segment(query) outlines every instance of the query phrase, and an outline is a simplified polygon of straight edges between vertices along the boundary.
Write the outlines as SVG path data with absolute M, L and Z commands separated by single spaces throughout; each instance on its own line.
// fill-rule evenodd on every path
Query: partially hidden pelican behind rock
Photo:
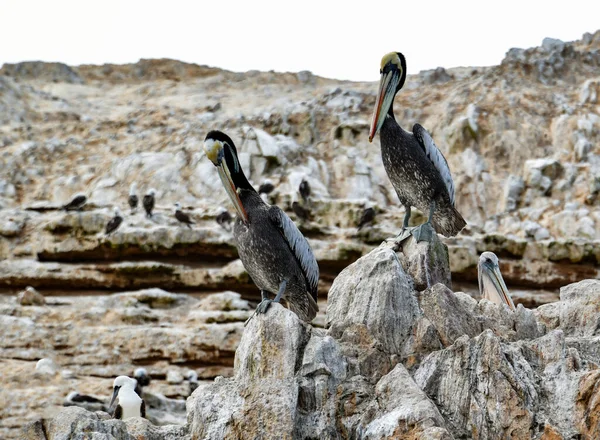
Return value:
M 506 304 L 510 309 L 514 311 L 515 307 L 501 273 L 497 256 L 492 252 L 486 252 L 481 253 L 478 265 L 478 280 L 481 297 L 486 299 L 499 305 Z

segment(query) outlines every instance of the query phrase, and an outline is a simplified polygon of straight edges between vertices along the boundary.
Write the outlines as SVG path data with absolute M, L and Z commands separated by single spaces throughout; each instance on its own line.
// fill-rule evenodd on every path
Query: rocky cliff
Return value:
M 55 415 L 67 393 L 74 389 L 99 396 L 110 394 L 110 379 L 143 364 L 157 378 L 151 391 L 179 400 L 190 393 L 183 381 L 167 380 L 195 368 L 204 380 L 233 375 L 233 354 L 242 337 L 242 324 L 253 304 L 237 302 L 259 298 L 237 257 L 230 233 L 215 224 L 215 217 L 229 202 L 211 165 L 200 147 L 207 130 L 217 127 L 230 133 L 238 145 L 241 161 L 255 186 L 270 178 L 276 188 L 268 199 L 290 212 L 301 179 L 306 178 L 314 191 L 308 204 L 313 219 L 297 222 L 311 243 L 321 267 L 321 309 L 358 310 L 369 302 L 353 304 L 337 279 L 338 273 L 397 232 L 403 213 L 382 166 L 377 139 L 368 144 L 367 129 L 376 93 L 376 84 L 343 82 L 316 77 L 308 72 L 292 73 L 256 72 L 236 73 L 169 60 L 144 60 L 132 65 L 76 66 L 35 62 L 4 65 L 0 71 L 0 284 L 0 315 L 5 331 L 0 348 L 0 436 L 15 437 L 24 422 Z M 417 121 L 429 130 L 450 164 L 457 190 L 457 206 L 470 225 L 457 237 L 445 240 L 450 262 L 439 283 L 476 297 L 476 258 L 485 249 L 500 255 L 502 272 L 517 302 L 531 308 L 559 299 L 559 287 L 599 276 L 600 248 L 600 152 L 598 148 L 600 31 L 568 44 L 547 38 L 539 48 L 511 49 L 498 67 L 438 69 L 411 76 L 397 98 L 397 119 L 407 130 Z M 429 291 L 422 275 L 410 272 L 416 290 L 401 296 L 424 314 L 426 309 L 465 308 L 473 317 L 449 318 L 450 334 L 436 335 L 446 351 L 463 334 L 485 346 L 491 337 L 500 338 L 497 354 L 526 339 L 517 320 L 493 311 L 497 323 L 485 326 L 487 312 L 457 293 L 440 306 L 441 286 Z M 347 372 L 368 378 L 371 388 L 401 363 L 416 384 L 415 399 L 425 393 L 439 413 L 426 411 L 434 426 L 460 438 L 456 426 L 480 425 L 465 413 L 449 421 L 447 397 L 437 397 L 424 371 L 416 376 L 415 367 L 434 354 L 432 346 L 421 347 L 411 358 L 408 332 L 417 331 L 403 314 L 399 336 L 382 336 L 392 360 L 378 373 Z M 135 181 L 142 196 L 151 186 L 157 189 L 157 210 L 152 220 L 125 210 L 128 188 Z M 32 285 L 46 297 L 46 305 L 20 306 L 12 296 Z M 342 349 L 334 312 L 318 316 L 317 327 L 330 323 L 328 333 L 350 364 L 356 361 Z M 178 226 L 171 212 L 178 200 L 198 223 L 192 231 Z M 123 226 L 108 238 L 102 233 L 115 205 L 127 214 Z M 90 200 L 84 211 L 65 213 L 58 208 L 82 190 Z M 52 356 L 60 367 L 50 378 L 34 373 L 35 360 Z M 373 421 L 359 411 L 353 421 L 335 422 L 357 436 Z M 559 328 L 561 306 L 549 306 L 549 312 L 536 320 L 550 329 Z M 543 414 L 560 433 L 572 429 L 529 402 L 523 414 Z M 376 208 L 375 224 L 356 231 L 360 215 L 367 205 Z M 593 353 L 593 343 L 582 339 L 561 350 Z M 426 327 L 420 319 L 419 335 L 435 345 L 434 320 Z M 213 293 L 233 290 L 245 297 L 221 302 Z M 301 329 L 289 324 L 309 342 L 324 329 Z M 150 298 L 174 295 L 167 291 L 191 294 L 168 299 L 166 306 Z M 324 413 L 312 407 L 304 413 L 321 421 Z M 532 433 L 541 430 L 537 415 L 528 423 Z M 301 364 L 309 344 L 293 353 Z M 483 389 L 489 384 L 464 382 L 464 387 Z M 542 362 L 526 358 L 538 375 Z M 462 365 L 457 357 L 442 361 Z M 544 350 L 522 347 L 520 353 Z M 40 407 L 40 396 L 52 404 Z M 366 314 L 360 319 L 385 319 Z M 227 386 L 240 389 L 234 378 Z M 474 398 L 482 408 L 484 396 Z

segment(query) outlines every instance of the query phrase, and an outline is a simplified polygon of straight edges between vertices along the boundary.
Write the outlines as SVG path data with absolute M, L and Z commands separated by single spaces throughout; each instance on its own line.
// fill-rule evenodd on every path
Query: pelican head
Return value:
M 245 176 L 240 164 L 236 148 L 231 138 L 224 133 L 216 130 L 208 133 L 204 142 L 204 150 L 208 159 L 215 165 L 220 178 L 235 208 L 238 215 L 242 221 L 247 222 L 248 217 L 239 195 L 239 191 L 245 189 L 255 191 Z
M 480 257 L 478 265 L 478 273 L 479 287 L 481 296 L 499 305 L 504 304 L 508 305 L 511 310 L 515 310 L 515 307 L 502 276 L 500 270 L 497 256 L 491 252 L 483 252 Z
M 111 401 L 108 408 L 112 407 L 112 406 L 121 388 L 130 387 L 134 391 L 137 384 L 136 380 L 126 376 L 119 376 L 114 380 L 113 387 L 113 393 Z
M 391 112 L 393 100 L 396 94 L 403 86 L 406 78 L 406 64 L 405 57 L 399 52 L 392 52 L 387 54 L 382 58 L 380 70 L 381 75 L 378 94 L 376 100 L 369 136 L 370 143 L 384 123 L 386 115 Z

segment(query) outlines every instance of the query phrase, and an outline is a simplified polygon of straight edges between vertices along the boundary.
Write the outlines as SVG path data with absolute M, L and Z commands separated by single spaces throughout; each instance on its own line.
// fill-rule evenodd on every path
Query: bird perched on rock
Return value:
M 181 206 L 179 202 L 178 201 L 175 205 L 175 216 L 176 218 L 179 222 L 188 226 L 188 228 L 192 229 L 192 225 L 196 223 L 191 220 L 190 216 L 182 211 Z
M 128 203 L 130 207 L 132 215 L 136 210 L 138 205 L 139 199 L 136 193 L 137 189 L 137 186 L 135 182 L 131 185 L 129 193 L 128 202 Z
M 189 370 L 186 374 L 185 376 L 185 380 L 189 382 L 189 389 L 190 395 L 192 394 L 195 389 L 199 386 L 198 376 L 196 372 L 194 370 Z
M 365 208 L 362 214 L 358 225 L 358 229 L 359 231 L 365 226 L 372 223 L 374 221 L 375 217 L 375 209 L 371 207 L 367 207 L 369 208 Z
M 494 253 L 485 251 L 481 254 L 478 265 L 478 278 L 480 294 L 484 298 L 499 305 L 506 304 L 510 309 L 514 311 L 515 307 L 500 271 L 498 258 Z
M 223 211 L 219 213 L 216 217 L 216 222 L 224 229 L 228 231 L 232 230 L 231 229 L 231 225 L 230 225 L 233 219 L 231 215 L 227 210 L 223 210 Z
M 108 235 L 115 231 L 119 228 L 123 221 L 123 217 L 121 216 L 119 208 L 115 208 L 113 217 L 107 224 L 105 230 L 105 234 Z
M 397 92 L 403 87 L 406 77 L 406 59 L 400 52 L 393 52 L 384 56 L 381 62 L 381 77 L 369 137 L 370 142 L 380 131 L 381 150 L 384 167 L 397 194 L 406 211 L 402 230 L 397 239 L 402 240 L 408 236 L 408 226 L 412 206 L 429 213 L 428 220 L 423 224 L 411 230 L 417 241 L 431 241 L 433 233 L 438 232 L 449 237 L 457 234 L 467 224 L 455 207 L 454 185 L 448 164 L 440 150 L 436 147 L 430 134 L 419 124 L 414 124 L 412 133 L 404 130 L 395 120 L 393 112 L 393 101 Z
M 282 299 L 286 301 L 290 309 L 298 315 L 300 319 L 310 322 L 318 312 L 317 293 L 319 270 L 316 260 L 306 239 L 291 220 L 279 207 L 267 205 L 248 181 L 241 167 L 236 148 L 230 137 L 219 131 L 211 131 L 207 135 L 203 145 L 207 157 L 216 167 L 220 178 L 238 214 L 233 230 L 240 259 L 254 282 L 261 289 L 262 300 L 255 313 L 266 313 L 271 302 L 278 302 Z M 275 299 L 268 297 L 275 294 Z
M 63 206 L 63 209 L 67 211 L 80 210 L 81 210 L 86 203 L 87 201 L 87 197 L 82 193 L 77 193 L 71 201 Z
M 113 404 L 117 399 L 117 405 L 113 414 L 113 418 L 122 420 L 133 417 L 145 417 L 145 404 L 143 400 L 135 391 L 136 381 L 128 376 L 119 376 L 114 380 L 113 387 L 113 393 L 109 408 L 113 406 Z
M 259 186 L 258 194 L 269 194 L 273 191 L 275 187 L 271 181 L 267 179 Z
M 301 221 L 309 221 L 312 217 L 310 211 L 306 208 L 301 205 L 298 201 L 293 201 L 292 204 L 292 210 Z
M 154 208 L 155 204 L 155 196 L 156 192 L 155 189 L 150 189 L 148 193 L 143 197 L 142 203 L 146 213 L 146 217 L 151 218 L 152 216 L 152 212 Z
M 305 179 L 303 179 L 300 184 L 298 189 L 301 196 L 304 202 L 304 203 L 308 203 L 311 193 L 311 188 L 309 182 Z
M 136 385 L 134 390 L 141 398 L 142 396 L 143 388 L 149 385 L 151 381 L 151 379 L 145 368 L 137 368 L 134 372 L 134 377 L 136 381 Z
M 107 409 L 105 405 L 103 400 L 93 396 L 81 394 L 76 391 L 71 391 L 67 396 L 63 402 L 63 406 L 67 407 L 70 406 L 76 406 L 81 407 L 89 411 L 106 411 Z

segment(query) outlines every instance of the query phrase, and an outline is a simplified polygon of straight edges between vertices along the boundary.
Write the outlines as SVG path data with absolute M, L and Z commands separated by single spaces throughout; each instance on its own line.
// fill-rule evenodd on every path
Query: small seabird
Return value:
M 514 311 L 515 307 L 500 271 L 498 259 L 494 253 L 486 251 L 481 254 L 478 265 L 478 280 L 481 297 L 489 300 L 499 305 L 506 304 L 510 309 Z
M 150 385 L 151 379 L 147 372 L 146 368 L 137 368 L 134 373 L 134 377 L 136 381 L 135 392 L 142 398 L 142 392 L 144 387 Z
M 381 78 L 369 135 L 370 143 L 380 131 L 381 152 L 385 170 L 406 212 L 403 223 L 403 228 L 397 239 L 402 240 L 412 233 L 417 241 L 430 241 L 435 231 L 447 237 L 456 235 L 467 224 L 455 207 L 455 198 L 454 185 L 447 161 L 435 144 L 430 134 L 419 124 L 414 124 L 412 133 L 405 130 L 396 122 L 393 112 L 393 101 L 398 91 L 403 87 L 406 77 L 406 59 L 400 52 L 392 52 L 383 57 L 380 68 Z M 411 214 L 411 206 L 415 206 L 423 212 L 429 213 L 428 220 L 423 224 L 409 231 L 408 225 Z
M 367 207 L 369 208 L 365 208 L 363 212 L 358 225 L 358 229 L 359 231 L 365 226 L 372 223 L 374 221 L 375 217 L 375 209 L 372 207 Z
M 258 193 L 261 194 L 269 194 L 273 191 L 275 187 L 271 181 L 267 179 L 259 186 Z
M 69 203 L 63 206 L 63 209 L 67 211 L 77 210 L 81 210 L 86 203 L 87 202 L 87 198 L 83 193 L 79 193 L 74 196 L 74 197 Z
M 318 311 L 317 296 L 319 270 L 316 260 L 306 239 L 287 215 L 278 206 L 266 204 L 247 179 L 241 167 L 235 146 L 230 137 L 219 131 L 211 131 L 207 135 L 203 145 L 207 157 L 216 167 L 220 178 L 238 214 L 234 226 L 233 231 L 240 259 L 253 281 L 261 291 L 262 300 L 254 313 L 266 313 L 271 302 L 286 301 L 290 309 L 301 319 L 310 323 Z M 268 295 L 275 295 L 272 301 Z
M 93 396 L 81 394 L 76 391 L 71 391 L 67 396 L 63 402 L 63 406 L 67 407 L 70 406 L 76 406 L 81 407 L 89 411 L 106 411 L 107 409 L 102 399 L 97 398 Z
M 293 201 L 292 204 L 292 210 L 301 221 L 308 221 L 312 218 L 310 211 L 306 208 L 301 205 L 298 201 Z
M 133 379 L 127 376 L 119 376 L 114 380 L 113 389 L 113 394 L 109 407 L 110 409 L 117 398 L 118 402 L 113 414 L 113 418 L 122 420 L 133 417 L 145 417 L 145 404 L 142 398 L 135 392 L 136 380 Z
M 195 389 L 199 386 L 198 376 L 196 372 L 194 370 L 190 370 L 186 373 L 185 377 L 185 381 L 186 379 L 189 383 L 189 385 L 190 395 L 191 395 Z
M 188 228 L 192 229 L 191 225 L 196 224 L 190 218 L 190 216 L 181 210 L 181 206 L 179 202 L 178 202 L 176 203 L 175 204 L 175 216 L 177 220 L 181 223 L 185 224 L 189 227 Z
M 216 222 L 224 229 L 228 231 L 231 231 L 231 223 L 233 219 L 230 213 L 226 210 L 224 210 L 216 216 Z
M 155 196 L 156 192 L 155 189 L 150 189 L 148 193 L 143 197 L 142 203 L 146 213 L 146 217 L 151 218 L 152 216 L 152 212 L 154 208 L 155 204 Z
M 136 193 L 137 189 L 137 186 L 135 182 L 131 185 L 129 193 L 128 202 L 128 203 L 130 207 L 132 215 L 137 209 L 139 199 Z
M 308 203 L 310 195 L 311 195 L 311 188 L 309 182 L 305 179 L 303 179 L 300 184 L 299 187 L 299 192 L 304 202 L 304 203 Z
M 119 228 L 123 221 L 123 217 L 121 216 L 119 208 L 115 208 L 113 217 L 107 224 L 105 230 L 105 234 L 108 235 L 115 231 Z

